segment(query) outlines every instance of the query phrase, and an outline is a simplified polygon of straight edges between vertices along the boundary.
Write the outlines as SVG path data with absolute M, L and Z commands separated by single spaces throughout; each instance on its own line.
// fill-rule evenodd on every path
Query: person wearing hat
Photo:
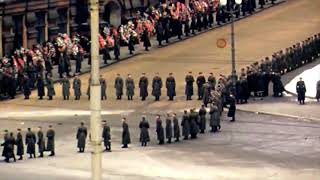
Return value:
M 157 140 L 160 142 L 157 144 L 162 145 L 164 144 L 164 137 L 165 139 L 164 134 L 164 129 L 162 123 L 162 121 L 159 114 L 158 116 L 157 114 L 156 119 L 156 126 Z
M 145 101 L 147 96 L 148 96 L 148 79 L 145 74 L 146 73 L 142 73 L 142 75 L 139 81 L 140 95 L 142 101 Z
M 39 125 L 37 134 L 38 138 L 38 143 L 37 141 L 38 146 L 38 150 L 40 154 L 39 158 L 40 156 L 41 158 L 44 157 L 45 145 L 44 135 L 43 134 L 41 125 L 40 127 Z
M 192 100 L 193 93 L 193 89 L 194 77 L 192 76 L 192 72 L 188 72 L 190 73 L 187 75 L 186 74 L 185 81 L 186 85 L 185 86 L 185 90 L 186 100 L 189 101 L 187 100 Z
M 235 122 L 236 105 L 236 101 L 234 95 L 231 94 L 229 97 L 229 104 L 228 117 L 233 118 L 229 121 L 231 122 Z
M 81 91 L 81 81 L 77 73 L 73 81 L 73 85 L 72 87 L 74 91 L 75 100 L 80 100 L 81 94 L 82 94 Z
M 123 119 L 122 117 L 122 146 L 123 144 L 122 148 L 128 148 L 128 144 L 132 143 L 131 142 L 129 127 L 126 121 L 126 120 L 125 116 Z
M 141 146 L 147 146 L 147 144 L 150 140 L 149 132 L 148 130 L 150 126 L 149 125 L 148 121 L 147 121 L 145 116 L 143 116 L 142 119 L 139 124 L 140 132 L 140 138 Z
M 27 153 L 29 154 L 29 158 L 36 158 L 35 146 L 36 142 L 36 136 L 31 130 L 31 128 L 28 128 L 27 130 L 25 142 L 27 146 Z
M 106 100 L 107 98 L 107 92 L 106 94 L 107 88 L 107 83 L 105 78 L 101 75 L 100 74 L 99 83 L 100 81 L 101 95 L 101 100 Z
M 163 87 L 161 76 L 160 78 L 159 73 L 156 73 L 156 75 L 153 79 L 152 84 L 152 95 L 155 97 L 155 101 L 159 101 L 160 100 L 162 85 Z
M 181 123 L 182 129 L 182 135 L 184 136 L 184 140 L 187 140 L 189 138 L 190 132 L 189 116 L 187 110 L 185 110 L 183 115 Z
M 53 128 L 52 129 L 52 125 L 49 125 L 49 129 L 48 129 L 46 134 L 47 140 L 47 147 L 46 151 L 50 151 L 52 153 L 48 156 L 55 156 L 55 132 Z
M 179 121 L 175 113 L 172 114 L 173 122 L 173 132 L 175 140 L 175 142 L 178 142 L 180 137 L 180 126 Z
M 123 85 L 124 87 L 122 76 L 121 78 L 120 74 L 117 74 L 117 76 L 115 80 L 114 87 L 116 90 L 116 92 L 117 100 L 121 100 L 123 93 Z
M 205 133 L 206 125 L 206 116 L 207 112 L 204 104 L 202 104 L 200 109 L 199 111 L 199 115 L 200 119 L 199 124 L 200 133 L 203 134 Z
M 66 75 L 64 73 L 62 80 L 61 79 L 60 83 L 62 86 L 62 90 L 63 100 L 69 100 L 70 94 L 70 82 Z
M 8 130 L 4 130 L 4 135 L 3 140 L 4 138 L 3 142 L 7 142 L 6 141 L 9 136 Z M 7 149 L 5 145 L 2 152 L 2 156 L 5 157 L 6 155 L 6 153 Z
M 45 96 L 45 86 L 43 77 L 39 74 L 36 82 L 38 96 L 40 101 L 41 100 L 43 99 L 43 96 Z
M 4 146 L 5 152 L 4 156 L 5 158 L 5 162 L 9 163 L 11 158 L 15 159 L 14 160 L 15 163 L 16 161 L 16 160 L 14 152 L 14 146 L 16 143 L 15 139 L 12 132 L 11 132 L 3 144 L 0 145 L 3 146 Z
M 17 147 L 17 151 L 16 153 L 19 157 L 18 161 L 19 160 L 22 160 L 23 158 L 24 152 L 24 148 L 23 137 L 21 131 L 21 129 L 17 129 L 16 142 Z
M 218 108 L 215 104 L 210 104 L 210 113 L 209 111 L 210 117 L 210 122 L 211 132 L 216 133 L 218 130 L 218 128 L 221 128 L 220 123 L 220 114 Z
M 105 149 L 105 151 L 107 151 L 111 152 L 111 135 L 110 126 L 108 125 L 106 120 L 104 120 L 103 123 L 103 130 L 102 135 L 104 143 Z
M 47 96 L 50 98 L 47 100 L 52 100 L 53 98 L 53 96 L 55 96 L 54 82 L 51 75 L 49 77 L 48 75 L 47 82 Z
M 305 104 L 305 98 L 306 88 L 305 83 L 302 79 L 302 77 L 298 78 L 301 79 L 297 82 L 296 86 L 296 90 L 298 97 L 297 96 L 300 105 L 303 104 Z
M 173 101 L 175 96 L 176 96 L 176 89 L 175 91 L 176 85 L 175 78 L 173 77 L 173 73 L 169 73 L 169 78 L 168 76 L 166 80 L 167 96 L 169 97 L 169 101 Z
M 206 82 L 206 80 L 202 72 L 199 72 L 199 76 L 197 78 L 196 82 L 198 89 L 198 100 L 202 100 L 203 94 L 203 86 Z
M 213 74 L 212 72 L 211 72 L 208 78 L 208 82 L 212 90 L 215 90 L 216 83 L 216 79 Z
M 134 48 L 135 42 L 135 38 L 133 34 L 133 31 L 131 31 L 130 34 L 128 41 L 128 46 L 129 54 L 132 55 L 135 50 L 135 46 Z
M 126 86 L 126 92 L 128 99 L 129 100 L 133 100 L 134 92 L 135 87 L 133 78 L 132 78 L 131 74 L 128 74 L 128 76 L 125 82 Z
M 27 99 L 25 100 L 29 99 L 29 97 L 31 94 L 31 90 L 30 88 L 31 86 L 29 77 L 25 74 L 24 74 L 23 78 L 22 82 L 23 80 L 23 93 L 25 97 L 24 99 Z
M 80 125 L 80 127 L 78 128 L 76 137 L 78 141 L 77 146 L 79 149 L 79 153 L 83 153 L 85 150 L 86 143 L 87 133 L 87 128 L 85 127 L 83 122 L 81 122 Z
M 166 124 L 165 130 L 166 132 L 165 136 L 166 134 L 167 143 L 169 143 L 170 145 L 173 134 L 172 122 L 171 117 L 169 113 L 167 113 Z
M 195 113 L 195 109 L 191 109 L 190 111 L 189 118 L 190 129 L 191 139 L 196 139 L 197 137 L 198 131 L 199 133 L 199 128 L 197 124 L 198 120 L 198 114 L 196 111 Z

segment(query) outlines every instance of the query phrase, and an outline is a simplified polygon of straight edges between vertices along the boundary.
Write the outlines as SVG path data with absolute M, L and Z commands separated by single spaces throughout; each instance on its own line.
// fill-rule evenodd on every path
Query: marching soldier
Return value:
M 145 75 L 145 73 L 142 73 L 142 76 L 139 81 L 140 95 L 142 101 L 145 101 L 147 96 L 148 96 L 148 79 Z
M 173 73 L 169 73 L 169 78 L 168 76 L 166 80 L 167 96 L 168 96 L 170 101 L 173 101 L 175 96 L 176 96 L 176 92 L 175 90 L 176 84 L 175 79 L 172 74 Z
M 173 130 L 174 134 L 175 142 L 179 142 L 180 134 L 180 126 L 178 118 L 177 118 L 175 113 L 174 112 L 172 116 L 173 118 Z
M 79 75 L 76 75 L 73 81 L 73 88 L 74 92 L 75 100 L 80 100 L 80 97 L 82 93 L 81 92 L 81 81 L 79 77 L 77 76 Z
M 49 100 L 52 100 L 55 95 L 54 83 L 51 74 L 49 77 L 48 75 L 47 82 L 47 89 L 48 93 L 47 91 L 47 95 L 49 98 Z
M 130 134 L 129 129 L 129 127 L 126 121 L 126 118 L 122 118 L 122 129 L 123 127 L 122 136 L 122 144 L 123 144 L 122 148 L 128 148 L 128 144 L 132 143 L 131 142 Z
M 99 78 L 101 90 L 101 100 L 106 100 L 107 98 L 106 89 L 107 91 L 107 84 L 105 78 L 102 77 L 102 75 L 100 75 L 100 80 Z
M 185 78 L 186 85 L 185 90 L 186 98 L 187 102 L 188 100 L 192 100 L 193 93 L 193 89 L 194 77 L 192 76 L 192 72 L 189 72 L 189 73 Z
M 128 99 L 129 100 L 133 100 L 134 93 L 134 89 L 135 87 L 133 77 L 132 79 L 131 74 L 129 74 L 127 79 L 126 80 L 126 92 Z
M 121 100 L 123 93 L 123 80 L 120 75 L 121 74 L 117 74 L 117 76 L 115 80 L 114 89 L 115 87 L 116 91 L 117 100 Z
M 306 87 L 304 82 L 300 76 L 300 80 L 297 82 L 296 87 L 296 91 L 298 96 L 298 100 L 300 104 L 301 106 L 301 104 L 305 104 L 305 99 Z
M 82 121 L 79 128 L 78 128 L 76 137 L 78 141 L 77 146 L 79 149 L 79 153 L 83 153 L 85 149 L 86 142 L 87 132 L 87 128 L 85 127 L 83 122 Z
M 185 109 L 184 114 L 182 118 L 181 124 L 182 128 L 182 135 L 184 136 L 184 140 L 187 140 L 190 134 L 190 127 L 189 120 L 189 116 L 186 110 Z
M 152 91 L 152 95 L 155 96 L 155 101 L 159 101 L 160 100 L 161 92 L 162 84 L 162 80 L 160 76 L 159 77 L 159 73 L 156 73 L 156 75 L 153 79 L 152 86 L 153 90 Z
M 28 153 L 30 157 L 28 158 L 36 158 L 35 148 L 36 138 L 35 134 L 31 131 L 31 128 L 28 128 L 28 132 L 26 134 L 25 140 L 27 147 L 27 153 Z
M 66 75 L 63 75 L 63 79 L 61 80 L 60 84 L 62 84 L 62 88 L 63 100 L 69 100 L 70 92 L 70 82 L 68 78 L 67 79 Z
M 37 141 L 38 146 L 38 150 L 40 154 L 39 158 L 40 156 L 41 158 L 44 157 L 45 146 L 45 142 L 44 137 L 42 130 L 42 126 L 41 128 L 39 125 L 37 134 L 38 138 L 38 143 Z
M 162 145 L 164 144 L 164 129 L 162 125 L 162 120 L 160 119 L 160 115 L 157 115 L 156 118 L 156 126 L 157 140 L 160 142 L 157 144 Z
M 166 134 L 166 138 L 168 141 L 166 142 L 170 144 L 171 142 L 173 128 L 172 127 L 172 121 L 169 113 L 167 114 L 166 123 L 166 128 L 165 126 Z
M 198 89 L 198 100 L 202 100 L 203 92 L 203 86 L 206 82 L 206 80 L 202 73 L 203 72 L 200 72 L 198 78 L 197 76 L 197 81 L 196 81 Z
M 111 152 L 111 139 L 110 126 L 108 126 L 107 121 L 103 121 L 104 125 L 103 123 L 103 131 L 102 135 L 104 143 L 105 149 L 105 151 L 107 151 Z
M 49 129 L 48 129 L 46 134 L 47 140 L 47 147 L 46 151 L 50 151 L 52 153 L 48 156 L 55 156 L 55 132 L 52 127 L 52 125 L 49 125 Z
M 24 148 L 23 137 L 21 133 L 21 129 L 17 129 L 17 136 L 16 140 L 17 150 L 17 154 L 19 157 L 18 161 L 19 160 L 22 160 L 23 158 L 24 152 Z
M 205 131 L 206 127 L 206 116 L 207 112 L 205 106 L 206 105 L 202 105 L 199 111 L 199 115 L 200 119 L 199 126 L 200 132 L 202 135 Z
M 141 146 L 147 146 L 147 144 L 150 140 L 149 134 L 148 130 L 150 126 L 149 125 L 148 121 L 147 121 L 145 116 L 143 116 L 141 121 L 140 122 L 139 126 L 140 130 L 140 138 Z

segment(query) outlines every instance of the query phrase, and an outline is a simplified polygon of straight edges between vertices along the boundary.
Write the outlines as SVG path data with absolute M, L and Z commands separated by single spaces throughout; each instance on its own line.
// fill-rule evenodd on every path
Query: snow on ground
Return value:
M 301 76 L 304 82 L 305 82 L 307 91 L 306 92 L 306 96 L 311 97 L 315 97 L 316 95 L 316 84 L 320 79 L 320 64 L 310 69 L 306 70 L 297 76 L 292 79 L 285 87 L 286 90 L 292 93 L 296 94 L 296 84 L 299 80 L 299 79 Z

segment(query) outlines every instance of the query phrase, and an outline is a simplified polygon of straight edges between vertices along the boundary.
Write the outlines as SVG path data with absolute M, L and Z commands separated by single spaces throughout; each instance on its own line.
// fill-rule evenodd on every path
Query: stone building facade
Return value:
M 9 53 L 14 49 L 20 47 L 30 48 L 35 44 L 44 42 L 53 38 L 59 33 L 88 32 L 89 30 L 89 0 L 0 0 L 0 40 L 0 58 Z M 109 23 L 118 26 L 124 18 L 132 16 L 136 11 L 147 6 L 156 4 L 159 0 L 99 0 L 100 23 L 103 24 Z

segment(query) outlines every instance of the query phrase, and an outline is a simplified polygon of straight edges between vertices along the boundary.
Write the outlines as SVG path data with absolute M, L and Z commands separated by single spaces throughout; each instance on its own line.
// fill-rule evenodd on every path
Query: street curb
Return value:
M 237 109 L 237 111 L 249 113 L 260 114 L 265 115 L 269 115 L 283 117 L 292 118 L 305 121 L 310 122 L 320 122 L 320 119 L 319 118 L 311 117 L 298 116 L 294 115 L 279 113 L 274 113 L 262 111 L 254 111 L 241 109 Z

